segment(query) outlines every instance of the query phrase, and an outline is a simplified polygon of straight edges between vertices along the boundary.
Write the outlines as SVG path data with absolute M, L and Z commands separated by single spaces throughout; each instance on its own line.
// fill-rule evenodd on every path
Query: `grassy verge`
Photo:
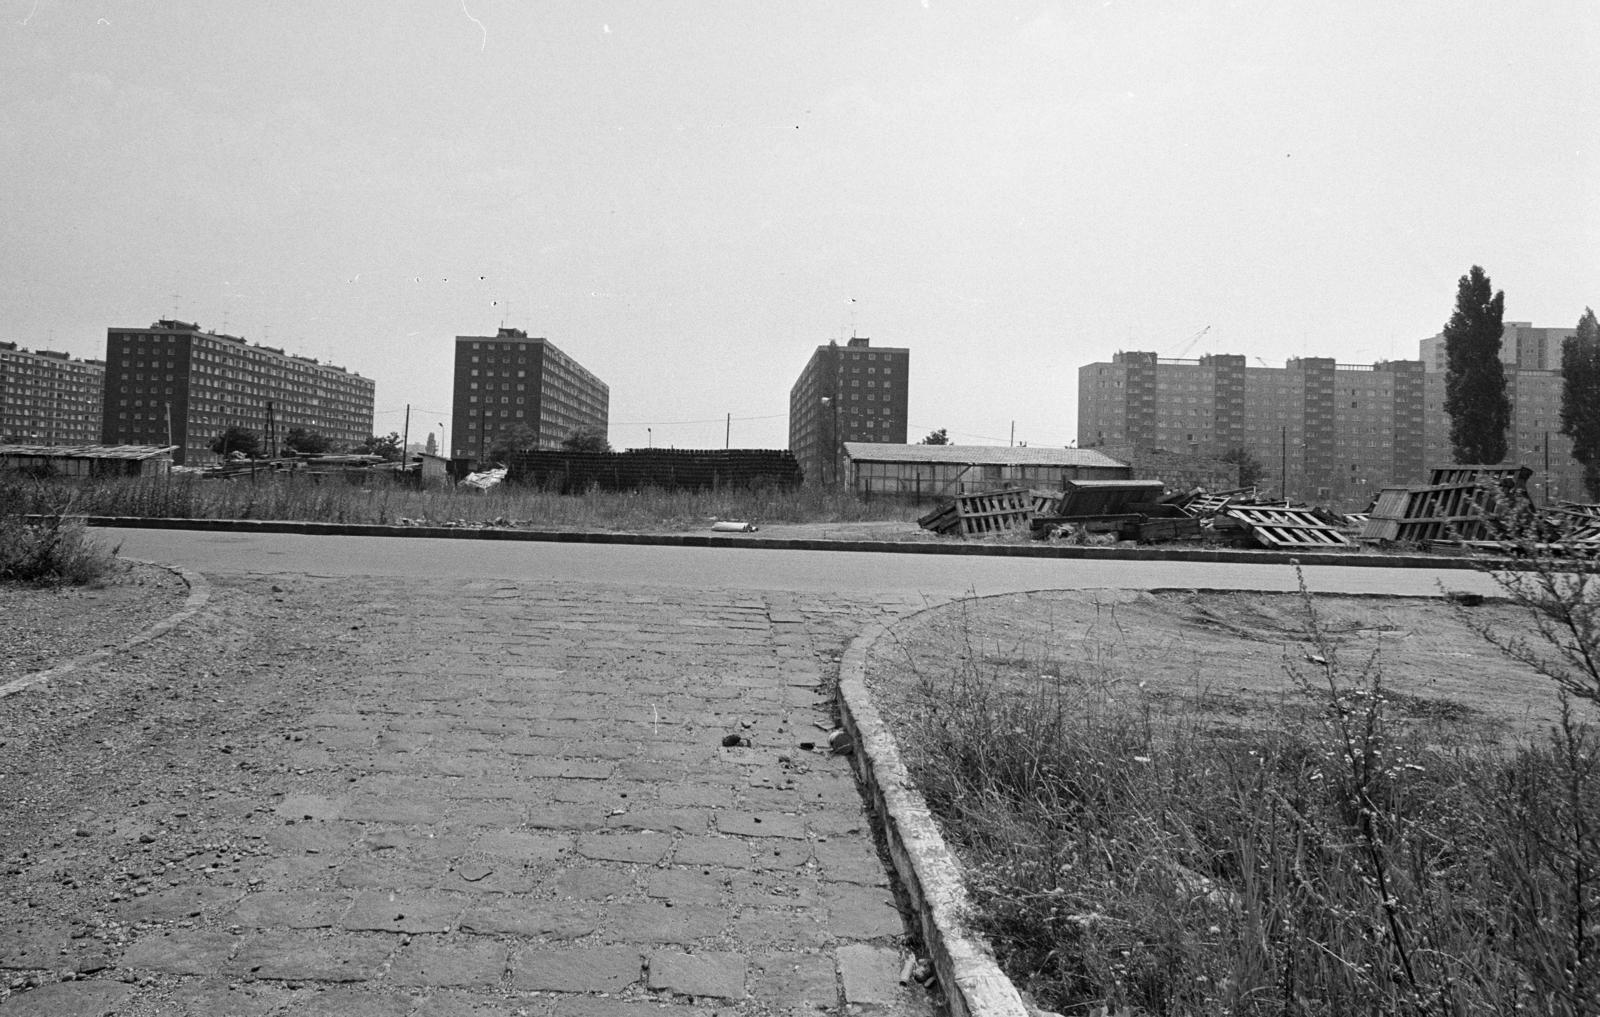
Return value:
M 530 488 L 504 486 L 482 493 L 459 488 L 420 490 L 383 481 L 366 488 L 340 480 L 313 481 L 303 476 L 279 475 L 218 481 L 188 476 L 113 479 L 100 481 L 0 479 L 0 504 L 13 504 L 19 512 L 48 512 L 68 499 L 77 514 L 163 518 L 298 520 L 346 523 L 445 525 L 496 525 L 535 529 L 581 529 L 627 531 L 705 529 L 714 519 L 770 523 L 842 522 L 915 519 L 918 510 L 903 504 L 864 501 L 847 492 L 808 487 L 795 490 L 764 488 L 687 492 L 654 489 L 625 493 L 594 492 L 567 496 Z
M 1194 674 L 1190 697 L 1158 695 L 1118 666 L 1114 618 L 1092 649 L 1065 660 L 1047 647 L 1013 648 L 1004 660 L 972 646 L 942 667 L 915 665 L 912 695 L 897 725 L 913 775 L 966 867 L 976 925 L 990 938 L 1010 976 L 1043 1007 L 1065 1014 L 1593 1014 L 1600 996 L 1600 748 L 1587 699 L 1564 702 L 1560 720 L 1543 740 L 1504 750 L 1465 741 L 1446 719 L 1400 719 L 1376 655 L 1342 661 L 1307 599 L 1304 635 L 1288 662 L 1293 688 L 1277 705 L 1227 725 L 1191 706 L 1206 695 L 1206 676 Z M 956 613 L 947 623 L 963 629 L 971 623 Z

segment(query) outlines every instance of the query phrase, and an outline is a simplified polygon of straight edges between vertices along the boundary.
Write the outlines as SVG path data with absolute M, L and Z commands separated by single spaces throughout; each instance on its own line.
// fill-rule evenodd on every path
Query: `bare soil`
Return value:
M 1089 591 L 1003 595 L 928 610 L 900 623 L 876 648 L 868 670 L 868 683 L 893 728 L 965 661 L 985 677 L 1026 689 L 1042 675 L 1090 677 L 1144 692 L 1166 712 L 1181 713 L 1220 728 L 1252 725 L 1300 696 L 1297 680 L 1326 688 L 1326 670 L 1313 659 L 1323 655 L 1308 632 L 1306 603 L 1297 595 L 1200 592 Z M 1472 619 L 1505 633 L 1527 632 L 1528 618 L 1508 603 L 1491 600 L 1472 608 L 1432 599 L 1318 595 L 1313 605 L 1342 681 L 1353 682 L 1369 665 L 1380 669 L 1393 718 L 1429 725 L 1431 741 L 1511 745 L 1544 735 L 1559 716 L 1559 702 L 1551 682 L 1501 654 L 1467 626 Z

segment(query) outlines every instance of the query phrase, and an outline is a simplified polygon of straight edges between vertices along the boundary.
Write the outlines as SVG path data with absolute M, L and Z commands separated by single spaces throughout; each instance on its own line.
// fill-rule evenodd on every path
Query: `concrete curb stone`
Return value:
M 1433 555 L 1352 552 L 1195 549 L 1149 546 L 1130 548 L 1003 544 L 881 541 L 848 539 L 766 538 L 760 536 L 520 530 L 516 529 L 323 523 L 266 520 L 160 519 L 134 517 L 85 516 L 86 525 L 113 528 L 177 529 L 222 532 L 430 538 L 775 550 L 794 550 L 1128 561 L 1174 561 L 1237 564 L 1298 564 L 1309 566 L 1459 569 L 1477 568 L 1473 558 Z
M 883 624 L 873 624 L 850 643 L 839 664 L 839 707 L 843 725 L 852 740 L 852 764 L 883 824 L 892 863 L 916 913 L 926 947 L 938 973 L 939 987 L 953 1017 L 1030 1017 L 1030 1012 L 1012 982 L 1000 969 L 987 943 L 966 925 L 963 914 L 967 900 L 958 861 L 946 845 L 922 795 L 914 788 L 891 732 L 874 705 L 865 683 L 866 660 L 874 644 L 890 631 Z

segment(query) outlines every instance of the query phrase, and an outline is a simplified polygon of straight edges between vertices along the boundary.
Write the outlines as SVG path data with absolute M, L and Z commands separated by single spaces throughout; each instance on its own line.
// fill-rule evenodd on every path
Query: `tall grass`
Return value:
M 849 492 L 811 487 L 788 489 L 765 487 L 690 491 L 644 490 L 635 492 L 564 495 L 532 488 L 504 485 L 483 493 L 462 488 L 416 489 L 376 477 L 369 487 L 329 477 L 320 482 L 294 475 L 239 477 L 224 481 L 179 475 L 166 477 L 35 481 L 13 478 L 0 480 L 0 500 L 17 503 L 21 512 L 42 512 L 68 498 L 79 514 L 159 518 L 291 520 L 394 525 L 405 521 L 428 525 L 501 525 L 535 529 L 702 530 L 712 520 L 795 523 L 911 519 L 918 511 L 901 503 L 865 502 Z
M 1305 640 L 1291 667 L 1295 689 L 1270 715 L 1222 728 L 1119 673 L 1114 644 L 1087 660 L 1063 660 L 1043 649 L 1025 678 L 970 648 L 952 670 L 918 667 L 920 688 L 903 734 L 914 777 L 967 867 L 976 925 L 990 937 L 1007 972 L 1043 1006 L 1067 1014 L 1595 1014 L 1600 1002 L 1600 742 L 1570 707 L 1546 741 L 1507 754 L 1449 742 L 1394 718 L 1377 655 L 1347 665 L 1323 634 L 1308 598 Z

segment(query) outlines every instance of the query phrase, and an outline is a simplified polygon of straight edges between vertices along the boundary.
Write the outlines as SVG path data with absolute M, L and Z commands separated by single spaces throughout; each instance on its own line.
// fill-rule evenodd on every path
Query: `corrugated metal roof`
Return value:
M 937 445 L 845 442 L 846 455 L 855 462 L 939 463 L 969 465 L 1092 467 L 1125 467 L 1125 463 L 1114 459 L 1095 449 L 1062 448 L 1027 446 L 1014 446 Z
M 158 457 L 175 451 L 178 446 L 119 445 L 47 446 L 25 445 L 0 445 L 0 456 L 18 456 L 60 458 L 141 460 Z

